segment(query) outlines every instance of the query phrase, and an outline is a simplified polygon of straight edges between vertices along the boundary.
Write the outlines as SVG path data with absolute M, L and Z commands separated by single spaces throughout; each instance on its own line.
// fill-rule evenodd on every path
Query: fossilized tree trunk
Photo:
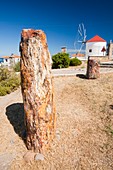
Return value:
M 87 71 L 87 78 L 90 79 L 95 79 L 100 77 L 100 72 L 99 67 L 100 69 L 98 62 L 99 61 L 97 61 L 92 58 L 92 60 L 89 56 L 88 58 Z
M 29 29 L 27 30 L 23 30 L 21 36 L 20 50 L 21 54 L 21 70 L 22 92 L 24 105 L 25 117 L 26 130 L 27 134 L 26 140 L 26 144 L 29 150 L 32 150 L 36 152 L 43 152 L 43 151 L 50 143 L 54 136 L 55 124 L 55 112 L 54 97 L 52 84 L 51 69 L 51 58 L 49 53 L 47 44 L 46 40 L 46 36 L 43 31 L 39 30 L 35 30 Z

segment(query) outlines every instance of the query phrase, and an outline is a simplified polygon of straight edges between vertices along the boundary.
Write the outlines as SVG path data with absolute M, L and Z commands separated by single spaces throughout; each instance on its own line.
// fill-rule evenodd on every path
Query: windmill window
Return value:
M 5 59 L 7 63 L 8 60 L 9 59 Z
M 89 49 L 89 52 L 92 52 L 92 49 Z

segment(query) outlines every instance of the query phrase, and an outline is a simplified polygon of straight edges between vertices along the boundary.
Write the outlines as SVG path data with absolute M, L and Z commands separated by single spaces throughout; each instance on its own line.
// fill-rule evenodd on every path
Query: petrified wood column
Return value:
M 52 81 L 51 72 L 51 59 L 46 40 L 46 36 L 43 31 L 39 30 L 26 29 L 22 31 L 21 38 L 20 48 L 21 56 L 21 70 L 22 92 L 24 105 L 25 117 L 26 131 L 27 133 L 26 144 L 29 150 L 32 150 L 36 152 L 43 152 L 43 150 L 47 147 L 54 136 L 55 124 L 55 111 L 54 98 Z
M 95 79 L 100 77 L 100 74 L 98 61 L 95 60 L 90 58 L 89 56 L 88 58 L 87 71 L 87 78 L 90 79 Z

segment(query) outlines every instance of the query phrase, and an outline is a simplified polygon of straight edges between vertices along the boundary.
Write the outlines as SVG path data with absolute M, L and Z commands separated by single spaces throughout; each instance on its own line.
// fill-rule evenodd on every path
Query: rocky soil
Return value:
M 22 100 L 21 93 L 20 89 L 6 96 L 0 98 L 0 170 L 63 170 L 113 170 L 113 73 L 108 73 L 106 74 L 101 74 L 101 77 L 99 79 L 91 80 L 87 80 L 84 75 L 80 75 L 69 77 L 54 77 L 55 95 L 56 101 L 57 115 L 57 119 L 56 136 L 50 148 L 44 154 L 44 160 L 38 160 L 27 162 L 23 157 L 27 151 L 24 141 L 25 133 L 24 120 L 24 116 Z

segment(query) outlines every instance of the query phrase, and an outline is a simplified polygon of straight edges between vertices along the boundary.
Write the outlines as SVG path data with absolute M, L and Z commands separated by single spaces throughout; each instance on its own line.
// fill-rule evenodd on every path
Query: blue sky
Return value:
M 67 46 L 67 48 L 74 48 L 74 42 L 77 34 L 78 24 L 83 22 L 87 31 L 87 39 L 91 38 L 97 34 L 103 38 L 108 42 L 113 39 L 113 0 L 93 0 L 95 1 L 89 0 L 72 0 L 66 1 L 62 0 L 31 0 L 33 1 L 25 0 L 1 0 L 0 5 L 0 56 L 4 55 L 19 54 L 19 45 L 21 34 L 22 29 L 26 28 L 41 29 L 46 33 L 48 42 L 49 50 L 52 55 L 60 51 L 62 46 Z

